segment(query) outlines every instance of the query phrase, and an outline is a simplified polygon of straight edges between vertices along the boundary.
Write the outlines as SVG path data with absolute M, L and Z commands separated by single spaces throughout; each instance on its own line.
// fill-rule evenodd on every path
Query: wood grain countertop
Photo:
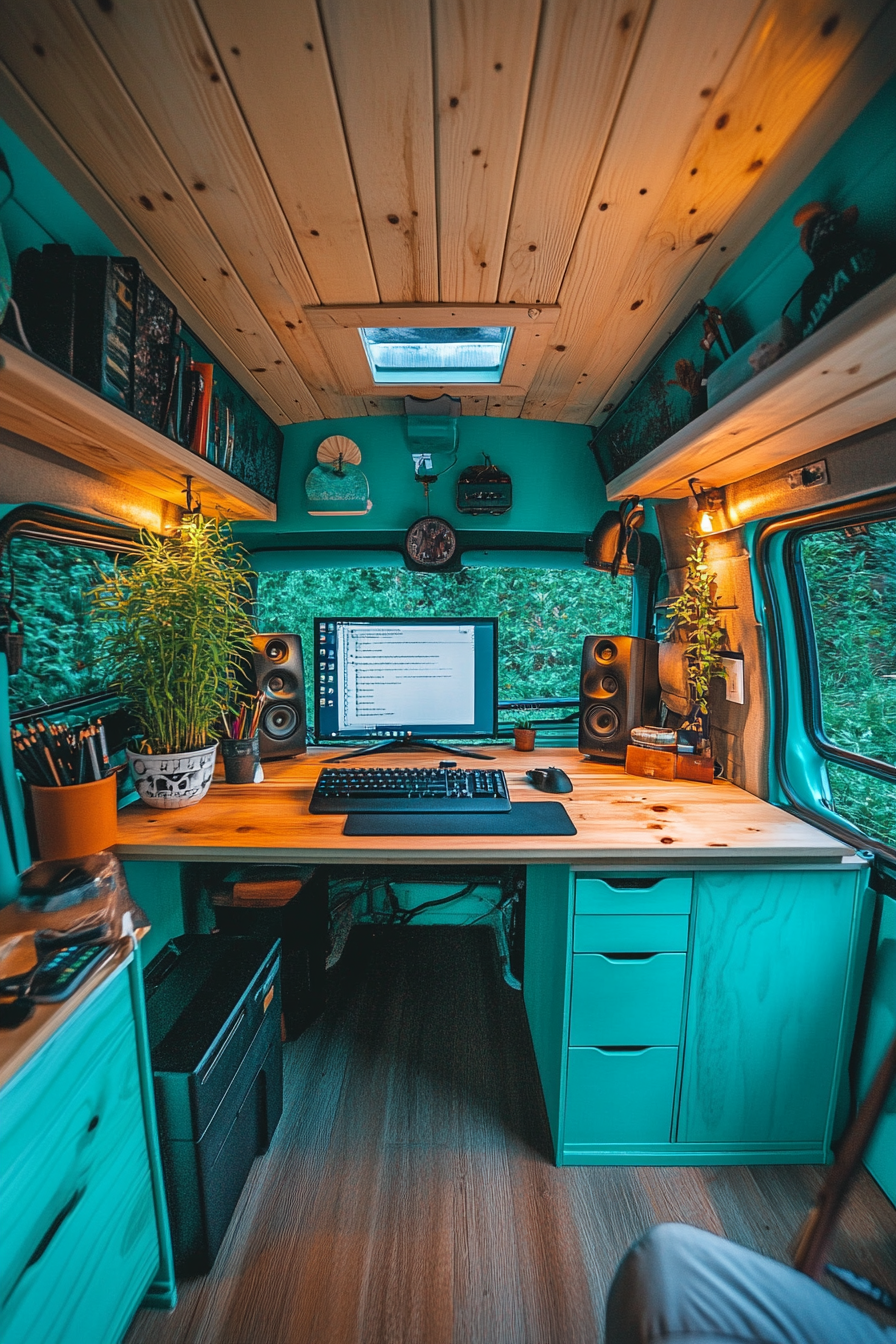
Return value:
M 243 787 L 215 781 L 203 802 L 180 810 L 156 810 L 138 802 L 120 812 L 117 852 L 121 859 L 314 863 L 431 862 L 618 864 L 634 861 L 653 866 L 721 866 L 744 861 L 768 864 L 838 864 L 854 857 L 855 849 L 727 782 L 656 781 L 626 775 L 621 767 L 587 761 L 572 747 L 519 753 L 508 747 L 482 748 L 495 758 L 482 764 L 505 770 L 513 802 L 559 798 L 577 829 L 576 836 L 343 837 L 344 816 L 310 815 L 307 808 L 319 770 L 333 749 L 312 748 L 306 757 L 264 763 L 265 783 Z M 550 764 L 564 769 L 574 784 L 573 793 L 559 796 L 537 792 L 526 778 L 527 769 Z M 434 753 L 404 752 L 357 760 L 358 765 L 432 766 L 440 758 Z M 458 765 L 479 764 L 456 757 Z

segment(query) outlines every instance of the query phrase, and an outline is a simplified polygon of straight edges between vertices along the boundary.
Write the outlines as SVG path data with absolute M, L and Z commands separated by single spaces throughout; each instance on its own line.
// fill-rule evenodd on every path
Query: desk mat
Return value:
M 550 835 L 567 836 L 578 834 L 562 803 L 553 800 L 513 803 L 510 813 L 384 813 L 374 814 L 352 813 L 347 816 L 343 831 L 345 836 L 503 836 Z

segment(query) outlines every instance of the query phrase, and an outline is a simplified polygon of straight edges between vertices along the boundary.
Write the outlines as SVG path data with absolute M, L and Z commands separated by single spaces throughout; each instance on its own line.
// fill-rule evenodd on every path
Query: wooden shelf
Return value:
M 688 479 L 697 477 L 705 484 L 722 486 L 768 469 L 885 422 L 896 415 L 896 276 L 890 278 L 780 359 L 681 430 L 608 484 L 607 495 L 613 501 L 635 493 L 646 498 L 675 498 L 689 495 Z
M 234 519 L 275 520 L 276 505 L 223 471 L 108 402 L 88 388 L 9 341 L 0 338 L 0 426 L 35 441 L 158 498 L 183 506 L 186 475 L 192 476 L 194 493 L 201 499 L 204 511 Z

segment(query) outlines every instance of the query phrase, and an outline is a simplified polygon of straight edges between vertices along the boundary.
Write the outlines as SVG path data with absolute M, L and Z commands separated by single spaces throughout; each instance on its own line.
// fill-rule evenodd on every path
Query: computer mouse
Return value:
M 573 785 L 569 778 L 563 770 L 556 767 L 549 767 L 529 770 L 525 773 L 536 789 L 543 792 L 561 794 L 573 792 Z

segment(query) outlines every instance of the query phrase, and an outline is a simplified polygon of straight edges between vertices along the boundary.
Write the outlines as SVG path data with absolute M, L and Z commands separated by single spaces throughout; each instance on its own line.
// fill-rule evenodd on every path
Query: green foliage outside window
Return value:
M 823 726 L 826 736 L 835 746 L 896 766 L 896 519 L 868 523 L 862 531 L 848 537 L 843 530 L 825 530 L 802 539 L 801 556 L 809 593 L 818 659 Z M 841 763 L 829 762 L 827 767 L 835 808 L 869 836 L 896 843 L 896 787 Z
M 22 669 L 10 679 L 10 708 L 13 712 L 106 690 L 113 674 L 101 647 L 101 632 L 89 619 L 91 602 L 86 593 L 113 569 L 113 557 L 94 548 L 66 545 L 19 536 L 12 539 L 3 566 L 4 592 L 9 593 L 10 555 L 15 577 L 14 605 L 23 619 L 25 639 Z
M 260 573 L 258 592 L 258 629 L 291 631 L 303 635 L 306 663 L 306 683 L 312 686 L 311 632 L 313 617 L 450 617 L 497 616 L 499 620 L 498 696 L 500 700 L 577 696 L 583 636 L 593 633 L 628 633 L 631 622 L 632 582 L 586 569 L 528 569 L 497 566 L 465 569 L 444 575 L 385 568 Z

